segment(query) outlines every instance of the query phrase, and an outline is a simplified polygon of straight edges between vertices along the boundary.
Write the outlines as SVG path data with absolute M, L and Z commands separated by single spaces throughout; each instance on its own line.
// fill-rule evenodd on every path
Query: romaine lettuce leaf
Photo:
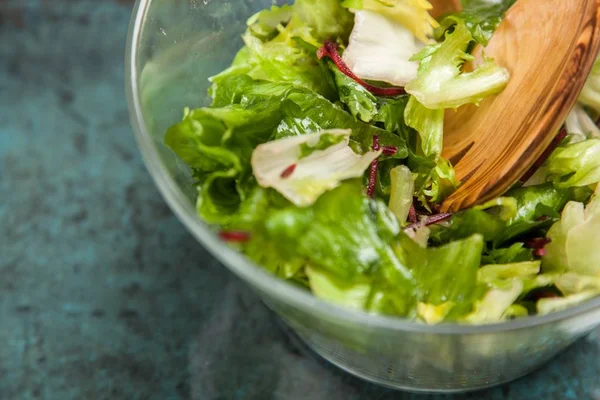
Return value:
M 409 128 L 406 123 L 404 117 L 405 109 L 409 100 L 410 96 L 405 95 L 394 98 L 378 98 L 378 112 L 374 120 L 376 122 L 382 123 L 385 129 L 390 132 L 396 133 L 406 138 L 408 135 Z
M 374 136 L 378 136 L 382 146 L 394 146 L 399 150 L 391 158 L 403 159 L 409 156 L 405 140 L 400 136 L 354 119 L 351 115 L 338 106 L 317 94 L 311 93 L 296 92 L 289 94 L 282 104 L 283 118 L 276 129 L 274 138 L 281 138 L 315 132 L 320 130 L 337 129 L 352 129 L 351 145 L 357 153 L 364 154 L 372 148 Z
M 432 239 L 437 243 L 447 243 L 451 241 L 468 237 L 474 234 L 479 234 L 483 236 L 486 241 L 492 241 L 499 237 L 503 233 L 507 226 L 508 222 L 516 213 L 515 207 L 516 203 L 515 199 L 511 197 L 500 198 L 486 204 L 468 209 L 454 215 L 448 223 L 431 227 L 432 233 Z
M 415 55 L 412 59 L 420 61 L 417 79 L 405 86 L 406 91 L 415 97 L 417 101 L 427 108 L 434 110 L 449 108 L 457 108 L 462 105 L 469 103 L 479 104 L 483 99 L 504 89 L 510 77 L 509 72 L 504 68 L 497 65 L 490 59 L 485 59 L 473 72 L 461 72 L 462 65 L 473 57 L 466 52 L 473 37 L 463 23 L 458 23 L 451 33 L 447 33 L 445 40 L 441 43 L 425 47 L 419 54 Z
M 447 303 L 451 303 L 452 310 L 444 317 L 454 319 L 471 310 L 475 300 L 480 296 L 477 277 L 484 243 L 482 235 L 474 235 L 466 239 L 454 241 L 441 247 L 424 249 L 407 236 L 402 236 L 400 242 L 394 249 L 403 263 L 411 268 L 417 282 L 419 302 L 431 306 L 439 306 L 450 307 Z
M 540 185 L 514 189 L 508 192 L 506 195 L 514 198 L 517 202 L 517 212 L 515 216 L 508 221 L 506 229 L 494 239 L 497 244 L 505 243 L 510 240 L 537 229 L 548 228 L 558 218 L 563 207 L 570 201 L 586 201 L 591 196 L 592 192 L 586 188 L 571 188 L 563 189 L 554 187 L 552 184 L 547 183 Z
M 264 241 L 274 243 L 283 259 L 301 259 L 311 266 L 312 272 L 317 272 L 322 295 L 329 289 L 342 286 L 339 282 L 346 281 L 346 288 L 354 290 L 353 282 L 366 283 L 369 279 L 373 285 L 373 291 L 379 293 L 377 304 L 368 305 L 388 314 L 404 315 L 415 307 L 415 284 L 410 271 L 402 264 L 389 245 L 400 232 L 400 228 L 395 218 L 383 203 L 366 197 L 360 180 L 346 181 L 336 189 L 322 195 L 312 207 L 300 208 L 290 205 L 269 212 L 264 221 Z M 329 283 L 322 283 L 329 276 L 333 277 Z
M 373 121 L 378 113 L 378 109 L 377 98 L 361 85 L 340 71 L 332 61 L 327 61 L 327 65 L 333 74 L 337 91 L 341 102 L 347 106 L 352 116 L 366 123 Z
M 542 185 L 510 190 L 504 197 L 483 205 L 474 207 L 455 214 L 448 224 L 431 227 L 433 240 L 438 243 L 446 243 L 453 240 L 464 238 L 476 233 L 482 234 L 486 241 L 492 242 L 496 248 L 527 233 L 537 230 L 547 229 L 558 219 L 560 211 L 571 200 L 586 201 L 592 193 L 588 188 L 575 188 L 559 189 L 548 183 Z
M 319 298 L 346 308 L 361 311 L 365 310 L 367 307 L 372 288 L 372 281 L 367 278 L 360 278 L 350 281 L 338 278 L 334 275 L 323 270 L 309 266 L 305 269 L 309 279 L 310 287 L 314 295 Z
M 210 223 L 225 223 L 229 215 L 237 209 L 244 194 L 242 184 L 248 178 L 250 157 L 255 146 L 267 141 L 281 118 L 280 106 L 275 99 L 265 99 L 251 107 L 241 104 L 235 104 L 220 108 L 208 108 L 186 111 L 183 121 L 168 130 L 164 142 L 184 161 L 191 167 L 202 188 L 198 201 L 198 210 L 201 216 Z

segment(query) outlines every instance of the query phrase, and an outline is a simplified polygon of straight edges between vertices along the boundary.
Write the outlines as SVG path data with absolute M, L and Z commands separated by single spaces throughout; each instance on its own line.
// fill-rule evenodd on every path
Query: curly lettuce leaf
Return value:
M 435 204 L 440 204 L 449 196 L 457 190 L 461 183 L 456 178 L 454 169 L 448 160 L 446 160 L 440 157 L 430 175 L 427 179 L 422 193 Z M 416 197 L 421 197 L 419 192 Z
M 283 24 L 287 24 L 294 15 L 294 7 L 286 4 L 280 7 L 276 6 L 273 6 L 269 9 L 262 10 L 248 19 L 247 24 L 249 32 L 254 36 L 264 41 L 273 40 L 283 28 Z
M 439 40 L 443 39 L 443 36 L 446 31 L 457 24 L 464 23 L 466 27 L 470 32 L 475 40 L 482 45 L 486 46 L 503 18 L 506 11 L 514 4 L 516 0 L 503 0 L 492 2 L 477 0 L 462 1 L 462 11 L 448 15 L 440 23 L 441 26 L 436 30 L 436 38 Z
M 340 5 L 338 0 L 297 0 L 293 6 L 285 5 L 281 7 L 274 6 L 270 9 L 261 11 L 248 20 L 248 28 L 243 38 L 245 44 L 236 57 L 232 66 L 211 79 L 214 85 L 218 85 L 224 79 L 233 75 L 246 74 L 255 79 L 287 83 L 316 92 L 332 100 L 336 96 L 327 78 L 327 72 L 323 70 L 313 52 L 307 49 L 305 43 L 318 48 L 324 40 L 339 37 L 343 39 L 347 38 L 352 28 L 352 14 Z M 215 91 L 214 86 L 211 91 Z
M 458 23 L 451 33 L 447 33 L 445 40 L 441 43 L 427 46 L 418 54 L 412 58 L 420 62 L 417 78 L 405 87 L 406 91 L 415 97 L 417 101 L 427 108 L 434 110 L 449 108 L 457 108 L 465 104 L 472 103 L 479 104 L 484 98 L 502 91 L 508 82 L 510 76 L 508 71 L 486 58 L 473 72 L 462 72 L 462 67 L 465 62 L 474 58 L 466 52 L 474 38 L 463 23 Z

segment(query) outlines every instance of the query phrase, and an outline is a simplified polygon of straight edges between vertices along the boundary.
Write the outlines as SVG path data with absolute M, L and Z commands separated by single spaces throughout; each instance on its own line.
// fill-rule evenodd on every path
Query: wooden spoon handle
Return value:
M 485 54 L 510 71 L 511 80 L 503 92 L 484 101 L 479 108 L 469 106 L 448 115 L 444 135 L 444 156 L 455 163 L 457 178 L 462 181 L 462 186 L 443 203 L 442 210 L 456 211 L 500 196 L 516 183 L 544 152 L 574 105 L 590 71 L 600 48 L 600 0 L 518 0 L 507 14 L 485 50 Z

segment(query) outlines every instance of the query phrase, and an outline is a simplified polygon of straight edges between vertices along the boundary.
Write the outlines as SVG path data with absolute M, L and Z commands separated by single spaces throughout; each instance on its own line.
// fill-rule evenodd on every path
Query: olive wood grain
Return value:
M 443 156 L 451 161 L 462 186 L 442 204 L 442 211 L 455 211 L 487 201 L 503 194 L 523 176 L 547 148 L 574 105 L 590 71 L 600 48 L 600 0 L 519 0 L 508 12 L 484 51 L 486 56 L 493 57 L 498 64 L 507 68 L 512 76 L 504 91 L 483 101 L 480 107 L 470 105 L 461 107 L 457 112 L 451 111 L 446 114 Z M 482 48 L 474 50 L 475 59 L 481 59 Z

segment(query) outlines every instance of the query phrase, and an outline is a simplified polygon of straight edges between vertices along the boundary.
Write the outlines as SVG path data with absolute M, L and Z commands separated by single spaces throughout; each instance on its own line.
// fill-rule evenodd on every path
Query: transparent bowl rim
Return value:
M 471 335 L 519 330 L 557 322 L 591 312 L 600 307 L 600 297 L 593 299 L 569 309 L 542 316 L 532 316 L 500 323 L 481 325 L 466 325 L 450 323 L 431 326 L 399 318 L 389 317 L 346 309 L 318 299 L 308 292 L 271 274 L 222 242 L 199 218 L 174 180 L 163 166 L 143 117 L 141 102 L 138 89 L 139 75 L 141 71 L 137 70 L 137 57 L 143 22 L 153 0 L 137 0 L 134 6 L 128 34 L 125 65 L 126 89 L 132 126 L 145 163 L 162 196 L 179 219 L 199 242 L 211 253 L 234 273 L 260 291 L 288 305 L 321 317 L 365 327 L 416 333 L 458 335 Z

